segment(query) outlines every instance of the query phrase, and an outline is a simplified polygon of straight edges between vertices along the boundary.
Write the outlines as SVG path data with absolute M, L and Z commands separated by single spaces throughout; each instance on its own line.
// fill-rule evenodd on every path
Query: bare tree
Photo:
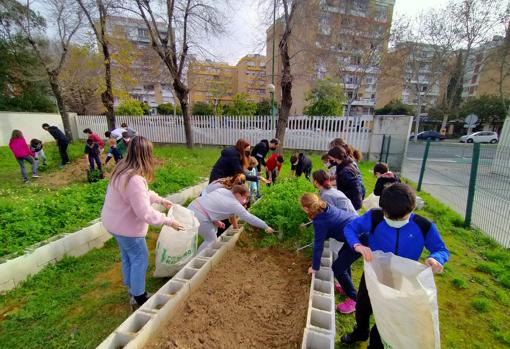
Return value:
M 44 3 L 48 18 L 56 26 L 56 40 L 51 40 L 42 32 L 48 26 L 34 12 L 31 8 L 35 1 L 27 0 L 25 6 L 14 0 L 7 0 L 1 3 L 9 11 L 16 14 L 13 18 L 35 53 L 45 71 L 53 94 L 56 100 L 62 119 L 66 136 L 72 139 L 72 134 L 63 94 L 62 87 L 59 79 L 72 39 L 82 24 L 82 13 L 72 4 L 70 0 L 49 0 Z
M 223 32 L 224 27 L 220 12 L 216 2 L 204 0 L 170 0 L 162 1 L 163 9 L 150 0 L 135 0 L 138 14 L 146 24 L 151 42 L 152 47 L 160 57 L 166 66 L 173 80 L 173 87 L 182 109 L 183 114 L 186 143 L 189 148 L 193 147 L 193 138 L 189 105 L 189 88 L 186 82 L 185 75 L 188 64 L 190 49 L 200 50 L 199 40 L 208 35 L 216 35 Z
M 459 48 L 463 51 L 460 68 L 464 74 L 468 64 L 468 60 L 473 58 L 472 56 L 477 48 L 481 47 L 492 39 L 495 29 L 507 13 L 508 4 L 507 0 L 451 0 L 446 7 L 436 13 L 440 16 L 444 23 L 449 23 L 452 27 L 453 33 L 456 33 L 456 39 L 459 44 Z M 458 78 L 454 83 L 451 90 L 456 91 L 462 88 L 464 82 L 462 78 Z M 453 109 L 454 97 L 447 100 L 447 106 L 450 113 Z M 441 127 L 445 129 L 448 118 L 448 113 L 445 113 Z M 455 92 L 450 95 L 455 97 Z
M 107 30 L 107 20 L 111 13 L 118 5 L 117 0 L 76 0 L 82 9 L 97 40 L 97 42 L 100 46 L 104 59 L 103 63 L 104 65 L 105 89 L 101 94 L 102 102 L 106 109 L 106 113 L 108 128 L 111 129 L 115 128 L 115 122 L 114 101 L 112 77 L 112 59 L 111 48 Z
M 403 18 L 392 34 L 392 52 L 386 55 L 385 72 L 396 73 L 397 82 L 403 86 L 406 98 L 411 97 L 411 102 L 404 99 L 404 103 L 411 103 L 416 105 L 415 130 L 415 140 L 417 139 L 423 107 L 430 107 L 439 103 L 440 91 L 446 84 L 445 76 L 449 74 L 455 41 L 453 31 L 446 27 L 448 23 L 440 20 L 436 9 L 431 9 L 412 18 Z M 397 69 L 390 68 L 397 67 Z

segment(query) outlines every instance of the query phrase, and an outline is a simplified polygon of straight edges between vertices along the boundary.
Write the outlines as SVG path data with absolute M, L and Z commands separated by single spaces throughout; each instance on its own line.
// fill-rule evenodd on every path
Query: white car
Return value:
M 475 132 L 469 135 L 465 135 L 460 138 L 460 142 L 464 143 L 489 143 L 494 144 L 498 142 L 498 136 L 496 132 L 486 131 L 481 131 L 479 132 Z

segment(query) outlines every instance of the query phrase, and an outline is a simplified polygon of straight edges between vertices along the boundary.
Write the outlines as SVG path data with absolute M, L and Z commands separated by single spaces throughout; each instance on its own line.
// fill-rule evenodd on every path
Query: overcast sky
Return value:
M 263 9 L 259 9 L 257 0 L 236 0 L 231 2 L 233 8 L 228 12 L 235 13 L 235 16 L 231 16 L 228 26 L 228 34 L 216 40 L 211 40 L 209 47 L 208 47 L 215 60 L 223 61 L 232 64 L 236 64 L 239 58 L 250 53 L 256 53 L 265 54 L 265 30 Z M 413 15 L 417 14 L 432 7 L 438 7 L 448 1 L 446 0 L 396 0 L 394 15 L 402 14 Z

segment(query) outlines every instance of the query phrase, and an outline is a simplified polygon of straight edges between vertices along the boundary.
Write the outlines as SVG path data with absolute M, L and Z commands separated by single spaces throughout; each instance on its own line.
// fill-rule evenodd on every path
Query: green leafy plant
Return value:
M 304 234 L 304 230 L 299 226 L 309 221 L 306 215 L 301 208 L 299 201 L 300 196 L 305 193 L 315 191 L 314 187 L 309 181 L 300 178 L 298 179 L 283 179 L 268 190 L 260 201 L 252 207 L 251 213 L 262 219 L 276 231 L 273 236 L 266 236 L 264 239 L 264 244 L 269 246 L 277 244 L 279 240 L 300 240 Z
M 473 308 L 479 312 L 480 312 L 484 313 L 489 311 L 490 307 L 490 303 L 488 299 L 484 297 L 475 297 L 472 302 L 472 304 Z

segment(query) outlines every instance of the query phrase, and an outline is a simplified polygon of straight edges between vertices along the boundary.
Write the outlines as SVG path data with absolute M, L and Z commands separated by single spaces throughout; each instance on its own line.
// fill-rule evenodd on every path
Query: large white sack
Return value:
M 380 196 L 377 196 L 372 193 L 367 197 L 367 198 L 363 200 L 363 208 L 366 208 L 364 209 L 369 210 L 375 208 L 379 208 L 379 202 Z
M 157 241 L 155 263 L 156 266 L 154 274 L 155 277 L 169 277 L 174 275 L 187 263 L 195 256 L 197 249 L 197 238 L 199 223 L 197 219 L 192 211 L 180 205 L 175 204 L 169 211 L 167 215 L 172 217 L 185 226 L 185 230 L 178 231 L 168 226 L 163 226 Z
M 421 263 L 389 253 L 384 253 L 376 250 L 373 254 L 374 260 L 370 263 L 364 263 L 365 278 L 377 326 L 384 344 L 385 348 L 400 349 L 440 349 L 439 319 L 437 301 L 437 293 L 432 270 Z

